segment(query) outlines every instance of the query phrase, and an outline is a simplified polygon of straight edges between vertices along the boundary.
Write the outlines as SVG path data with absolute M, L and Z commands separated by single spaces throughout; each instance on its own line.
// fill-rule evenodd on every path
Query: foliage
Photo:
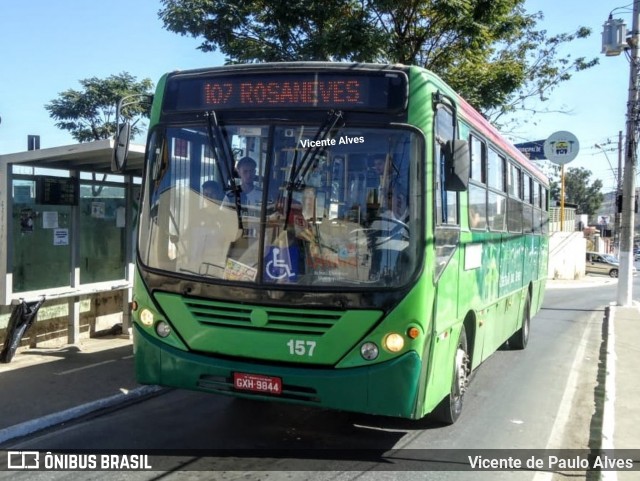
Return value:
M 577 204 L 577 214 L 587 214 L 591 216 L 595 215 L 604 200 L 604 196 L 601 191 L 603 186 L 601 179 L 595 179 L 592 184 L 590 180 L 592 172 L 582 167 L 565 169 L 565 203 Z M 551 198 L 559 201 L 561 196 L 561 188 L 560 181 L 551 181 L 550 190 Z
M 60 93 L 58 98 L 45 105 L 51 117 L 57 121 L 55 125 L 59 128 L 70 132 L 73 138 L 79 142 L 93 141 L 114 137 L 116 130 L 116 123 L 115 114 L 117 102 L 126 95 L 149 95 L 153 86 L 151 79 L 144 79 L 138 82 L 135 77 L 128 73 L 124 72 L 117 75 L 112 75 L 104 79 L 93 77 L 79 81 L 83 88 L 82 90 L 69 89 Z M 148 117 L 148 105 L 142 104 L 135 104 L 126 108 L 123 113 L 123 117 L 130 119 L 139 119 L 143 117 Z M 132 130 L 132 136 L 140 133 L 141 129 L 136 125 Z
M 419 65 L 433 70 L 458 91 L 475 107 L 494 121 L 527 106 L 526 101 L 532 97 L 544 101 L 556 85 L 570 79 L 572 73 L 595 65 L 597 61 L 560 55 L 561 46 L 591 34 L 590 29 L 582 27 L 571 33 L 549 36 L 545 31 L 536 29 L 537 24 L 543 17 L 541 13 L 528 14 L 523 7 L 525 0 L 324 0 L 291 0 L 284 2 L 257 0 L 161 0 L 160 17 L 168 31 L 203 39 L 200 49 L 206 52 L 219 50 L 226 55 L 228 63 L 245 63 L 263 61 L 293 61 L 306 60 L 331 61 L 383 62 Z

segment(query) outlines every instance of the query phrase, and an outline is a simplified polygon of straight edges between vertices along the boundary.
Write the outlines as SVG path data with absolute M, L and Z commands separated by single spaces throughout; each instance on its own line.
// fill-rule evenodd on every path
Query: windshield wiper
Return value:
M 287 191 L 287 199 L 284 229 L 286 230 L 292 205 L 293 190 L 301 190 L 305 185 L 305 178 L 309 170 L 314 164 L 318 155 L 321 151 L 325 150 L 324 141 L 335 136 L 338 131 L 343 128 L 345 124 L 342 111 L 330 110 L 325 120 L 319 128 L 313 139 L 313 148 L 306 150 L 304 155 L 301 160 L 298 167 L 297 162 L 298 150 L 296 149 L 289 178 L 286 189 Z
M 345 124 L 342 111 L 338 111 L 330 110 L 327 117 L 316 133 L 313 140 L 315 147 L 307 150 L 300 162 L 300 166 L 296 169 L 294 161 L 290 178 L 290 187 L 296 189 L 303 188 L 306 175 L 313 164 L 316 158 L 321 151 L 325 150 L 324 141 L 335 136 L 338 131 L 343 128 Z M 337 125 L 340 120 L 341 123 L 338 127 Z
M 234 195 L 236 212 L 238 221 L 238 229 L 242 230 L 241 188 L 234 180 L 233 154 L 229 145 L 224 136 L 222 129 L 219 125 L 215 111 L 211 111 L 204 114 L 207 118 L 208 135 L 211 149 L 217 160 L 216 164 L 222 181 L 223 179 L 225 195 L 232 193 Z M 226 172 L 222 170 L 223 165 Z

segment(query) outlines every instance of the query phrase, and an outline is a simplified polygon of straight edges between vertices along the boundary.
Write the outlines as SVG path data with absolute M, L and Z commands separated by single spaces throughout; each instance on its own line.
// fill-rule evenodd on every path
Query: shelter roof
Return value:
M 49 148 L 0 155 L 0 163 L 6 163 L 19 164 L 36 167 L 104 173 L 108 174 L 113 173 L 111 169 L 111 161 L 113 153 L 114 142 L 113 138 L 96 141 Z M 127 165 L 124 175 L 141 176 L 144 162 L 144 145 L 130 144 Z

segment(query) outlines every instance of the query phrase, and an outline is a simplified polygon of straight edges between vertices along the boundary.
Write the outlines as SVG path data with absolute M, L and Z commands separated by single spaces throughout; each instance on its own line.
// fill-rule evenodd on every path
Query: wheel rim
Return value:
M 460 403 L 469 384 L 469 356 L 463 348 L 459 346 L 456 355 L 456 369 L 455 373 L 456 378 L 453 387 L 453 398 L 457 408 Z

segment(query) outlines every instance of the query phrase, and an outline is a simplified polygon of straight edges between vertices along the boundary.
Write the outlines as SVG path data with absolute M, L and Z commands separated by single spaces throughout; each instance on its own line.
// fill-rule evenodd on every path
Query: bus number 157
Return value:
M 289 353 L 293 355 L 304 356 L 313 356 L 314 351 L 316 346 L 316 341 L 302 340 L 297 340 L 291 339 L 286 343 L 289 348 Z

